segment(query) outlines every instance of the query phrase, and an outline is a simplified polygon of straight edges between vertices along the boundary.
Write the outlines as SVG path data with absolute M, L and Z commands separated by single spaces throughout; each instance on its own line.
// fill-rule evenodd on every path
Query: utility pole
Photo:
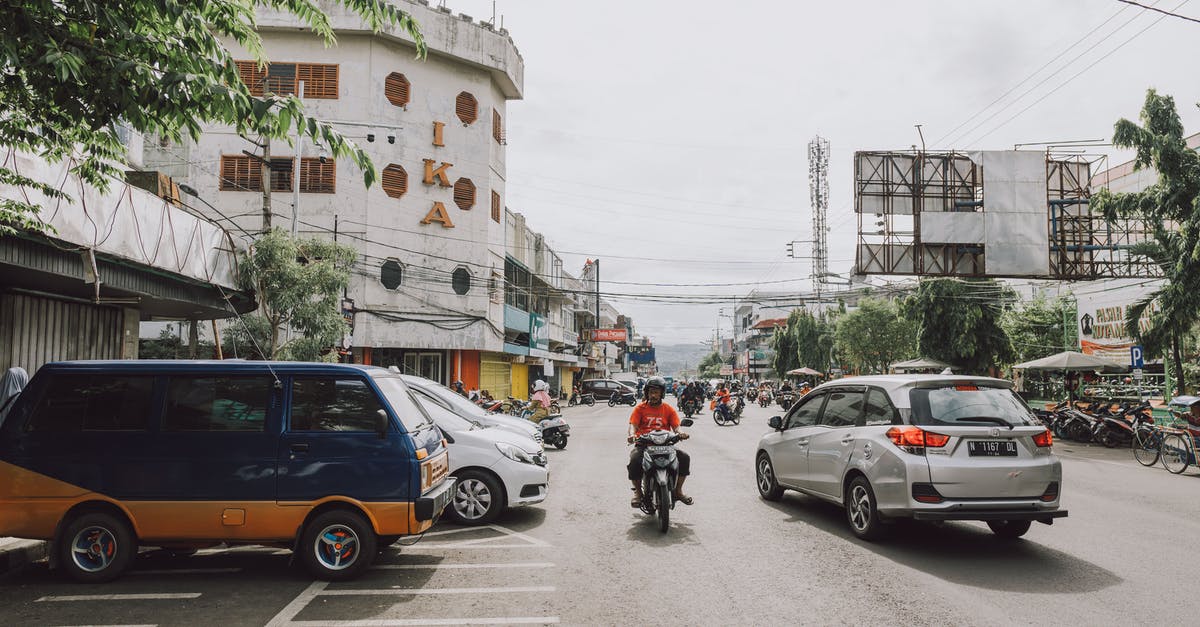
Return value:
M 291 235 L 294 240 L 297 234 L 297 226 L 300 198 L 300 189 L 303 147 L 303 133 L 301 129 L 297 127 L 297 139 L 294 164 L 293 199 L 293 203 L 291 225 Z M 304 80 L 298 81 L 298 90 L 299 98 L 303 101 L 304 95 Z
M 264 135 L 260 145 L 263 150 L 263 157 L 260 164 L 262 185 L 263 207 L 262 211 L 263 217 L 262 231 L 265 233 L 271 229 L 272 214 L 271 203 L 271 183 L 272 179 L 270 145 L 270 138 Z

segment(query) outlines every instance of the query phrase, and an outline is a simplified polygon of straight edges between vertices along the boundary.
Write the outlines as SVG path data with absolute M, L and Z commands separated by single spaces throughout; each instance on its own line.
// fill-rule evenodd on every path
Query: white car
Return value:
M 401 375 L 401 380 L 421 398 L 429 400 L 457 414 L 462 418 L 488 426 L 500 428 L 533 439 L 539 445 L 539 452 L 544 448 L 541 430 L 531 421 L 503 414 L 492 414 L 446 387 L 430 379 L 409 375 Z
M 448 443 L 451 475 L 457 478 L 453 500 L 444 513 L 451 519 L 464 524 L 479 525 L 493 521 L 508 508 L 531 505 L 544 501 L 547 495 L 549 476 L 545 456 L 538 443 L 525 436 L 495 427 L 484 427 L 463 417 L 417 392 L 416 399 L 442 432 Z

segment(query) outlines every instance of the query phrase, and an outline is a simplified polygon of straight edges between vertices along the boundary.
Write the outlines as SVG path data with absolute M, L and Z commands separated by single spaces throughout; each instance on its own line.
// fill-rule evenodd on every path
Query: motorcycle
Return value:
M 1140 426 L 1155 423 L 1150 414 L 1151 405 L 1144 401 L 1137 404 L 1130 404 L 1123 407 L 1114 415 L 1104 415 L 1099 417 L 1099 421 L 1093 432 L 1093 439 L 1108 448 L 1126 447 L 1131 446 L 1135 433 Z
M 732 396 L 727 403 L 714 400 L 712 404 L 713 418 L 715 423 L 720 426 L 724 426 L 727 424 L 740 424 L 740 413 L 735 413 Z
M 634 407 L 637 403 L 637 400 L 633 392 L 621 392 L 619 393 L 613 393 L 609 398 L 608 403 L 609 407 L 613 407 L 619 404 L 626 404 Z
M 796 398 L 795 393 L 791 391 L 781 391 L 776 397 L 776 401 L 782 409 L 786 411 L 795 402 Z
M 669 431 L 659 430 L 639 436 L 634 445 L 643 450 L 642 463 L 643 474 L 642 481 L 642 489 L 643 499 L 639 507 L 645 514 L 658 516 L 660 531 L 665 533 L 668 529 L 670 512 L 675 505 L 674 490 L 678 475 L 678 461 L 674 445 L 680 440 L 680 435 Z M 681 426 L 691 426 L 694 422 L 690 419 L 684 419 Z
M 554 446 L 561 450 L 566 448 L 570 430 L 569 426 L 565 421 L 560 414 L 553 414 L 541 420 L 538 424 L 539 429 L 541 429 L 542 437 L 545 444 Z
M 687 418 L 691 418 L 691 416 L 700 413 L 701 409 L 701 403 L 698 399 L 692 398 L 688 398 L 680 403 L 679 409 L 684 413 Z
M 744 395 L 740 394 L 736 394 L 734 397 L 736 400 L 732 409 L 732 415 L 736 418 L 740 419 L 744 410 L 746 404 L 744 399 Z
M 772 400 L 771 397 L 770 392 L 764 389 L 759 391 L 758 398 L 758 402 L 759 406 L 764 408 L 769 406 Z
M 501 409 L 503 412 L 520 418 L 527 408 L 528 402 L 509 396 L 505 400 L 501 405 Z
M 580 405 L 595 406 L 595 398 L 593 393 L 578 393 L 571 396 L 568 401 L 568 406 L 575 406 Z

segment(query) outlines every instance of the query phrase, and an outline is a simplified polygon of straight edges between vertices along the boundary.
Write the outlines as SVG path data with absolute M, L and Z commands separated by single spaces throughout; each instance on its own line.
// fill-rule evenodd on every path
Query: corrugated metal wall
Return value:
M 121 308 L 97 306 L 23 294 L 0 294 L 0 371 L 16 366 L 22 367 L 31 375 L 43 364 L 53 361 L 84 359 L 121 359 L 125 312 Z

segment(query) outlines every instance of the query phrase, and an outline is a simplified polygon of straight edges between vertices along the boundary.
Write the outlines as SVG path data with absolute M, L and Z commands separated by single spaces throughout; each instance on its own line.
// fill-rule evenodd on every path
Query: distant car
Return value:
M 415 398 L 444 435 L 448 443 L 450 462 L 449 472 L 457 479 L 452 500 L 444 512 L 451 520 L 468 525 L 481 525 L 493 521 L 509 508 L 535 504 L 544 501 L 548 494 L 549 473 L 541 447 L 530 438 L 495 427 L 486 427 L 462 417 L 419 392 Z
M 464 418 L 488 426 L 497 427 L 536 440 L 540 451 L 543 445 L 541 430 L 531 421 L 500 413 L 491 413 L 437 382 L 426 378 L 410 375 L 401 375 L 401 379 L 417 394 L 424 396 Z
M 611 379 L 586 379 L 581 382 L 582 391 L 586 393 L 592 393 L 597 400 L 602 400 L 607 401 L 609 397 L 616 393 L 622 393 L 629 391 L 636 394 L 636 385 L 631 387 L 622 382 Z
M 866 541 L 881 536 L 889 519 L 910 518 L 921 520 L 982 520 L 1000 537 L 1017 538 L 1027 532 L 1033 520 L 1051 525 L 1054 518 L 1068 516 L 1060 507 L 1062 464 L 1052 452 L 1052 435 L 1011 388 L 1011 383 L 1000 379 L 943 375 L 861 376 L 822 384 L 794 404 L 786 416 L 769 419 L 773 431 L 760 438 L 755 461 L 757 486 L 762 499 L 779 500 L 788 488 L 843 506 L 852 532 Z

